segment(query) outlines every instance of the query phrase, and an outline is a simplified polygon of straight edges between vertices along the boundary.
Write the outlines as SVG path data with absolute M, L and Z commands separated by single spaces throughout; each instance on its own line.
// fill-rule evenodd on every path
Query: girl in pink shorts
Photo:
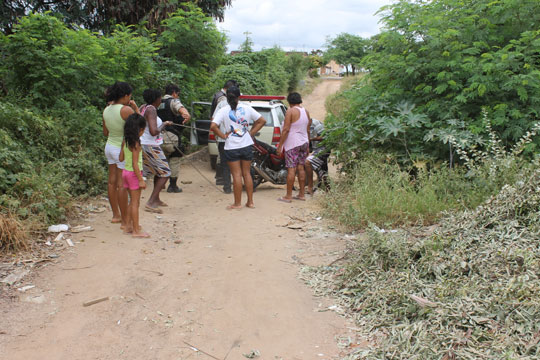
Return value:
M 122 173 L 124 187 L 128 189 L 130 200 L 128 207 L 128 223 L 124 233 L 140 238 L 147 238 L 151 236 L 143 231 L 139 223 L 139 209 L 141 193 L 141 189 L 145 189 L 146 185 L 142 175 L 142 149 L 140 139 L 146 127 L 146 121 L 144 117 L 136 113 L 129 116 L 126 120 L 124 128 L 124 138 L 121 149 L 120 157 L 120 161 L 125 161 L 125 167 Z

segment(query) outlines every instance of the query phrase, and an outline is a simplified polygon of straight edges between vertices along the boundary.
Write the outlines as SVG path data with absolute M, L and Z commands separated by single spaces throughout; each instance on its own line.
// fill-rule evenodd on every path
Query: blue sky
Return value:
M 219 29 L 223 30 L 230 39 L 228 50 L 236 50 L 245 39 L 244 32 L 249 31 L 255 49 L 268 48 L 277 45 L 286 50 L 298 50 L 309 51 L 322 48 L 328 36 L 334 37 L 338 34 L 344 32 L 358 35 L 364 37 L 369 37 L 379 32 L 379 24 L 380 16 L 374 15 L 382 6 L 391 4 L 393 0 L 244 0 L 233 0 L 232 7 L 226 10 L 224 22 L 217 24 Z

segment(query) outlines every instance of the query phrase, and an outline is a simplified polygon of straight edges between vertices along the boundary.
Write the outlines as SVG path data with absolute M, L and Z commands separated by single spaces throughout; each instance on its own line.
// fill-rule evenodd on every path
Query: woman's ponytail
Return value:
M 227 97 L 227 101 L 230 106 L 232 110 L 236 110 L 238 103 L 240 95 L 240 91 L 238 87 L 234 86 L 231 86 L 233 87 L 228 88 L 226 93 Z

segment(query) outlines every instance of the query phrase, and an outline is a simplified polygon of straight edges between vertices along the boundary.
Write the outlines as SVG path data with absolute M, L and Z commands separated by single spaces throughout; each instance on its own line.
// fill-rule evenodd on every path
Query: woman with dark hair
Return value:
M 146 104 L 142 105 L 140 110 L 147 122 L 147 126 L 140 140 L 142 145 L 144 165 L 144 172 L 148 177 L 151 172 L 154 176 L 154 185 L 152 193 L 145 206 L 145 211 L 157 213 L 163 213 L 159 206 L 167 206 L 159 197 L 160 192 L 164 187 L 171 173 L 167 160 L 160 145 L 164 142 L 161 133 L 166 126 L 172 125 L 171 121 L 162 122 L 157 113 L 157 108 L 161 103 L 161 94 L 159 90 L 151 89 L 146 89 L 143 93 L 143 98 Z
M 149 238 L 150 234 L 143 232 L 139 222 L 139 209 L 141 193 L 141 189 L 145 189 L 146 185 L 142 175 L 142 150 L 140 142 L 140 138 L 144 132 L 147 124 L 145 118 L 139 114 L 131 114 L 126 121 L 124 131 L 124 138 L 120 155 L 120 159 L 125 161 L 125 168 L 122 174 L 124 186 L 128 191 L 130 196 L 128 223 L 124 233 L 129 234 L 137 238 Z
M 285 196 L 278 198 L 279 201 L 290 203 L 293 199 L 305 201 L 305 181 L 306 177 L 304 165 L 309 153 L 309 134 L 312 121 L 308 112 L 302 105 L 302 99 L 299 93 L 293 92 L 288 95 L 287 100 L 290 106 L 286 113 L 281 136 L 277 151 L 279 155 L 284 152 L 286 166 L 288 171 L 287 176 L 287 188 Z M 293 197 L 292 192 L 296 175 L 298 176 L 299 188 L 298 194 Z
M 210 130 L 225 141 L 224 151 L 225 159 L 229 166 L 233 179 L 234 204 L 227 206 L 227 209 L 241 209 L 242 177 L 247 195 L 247 200 L 246 207 L 250 208 L 254 208 L 253 195 L 253 184 L 250 172 L 253 155 L 252 146 L 254 142 L 252 137 L 265 125 L 266 121 L 261 115 L 250 106 L 246 104 L 239 104 L 240 91 L 235 85 L 227 89 L 227 99 L 228 105 L 222 108 L 215 114 L 211 124 Z M 219 128 L 222 123 L 227 132 L 223 133 Z M 253 124 L 251 130 L 249 130 L 249 124 Z
M 108 183 L 108 195 L 109 201 L 113 214 L 112 223 L 121 223 L 123 230 L 127 225 L 127 218 L 128 196 L 127 192 L 123 185 L 122 174 L 124 167 L 124 162 L 119 160 L 120 151 L 123 137 L 125 120 L 133 113 L 140 113 L 135 101 L 131 100 L 132 90 L 131 86 L 127 83 L 123 82 L 118 82 L 108 87 L 105 94 L 107 105 L 103 112 L 103 133 L 107 138 L 107 142 L 105 148 L 105 153 L 108 163 L 109 170 Z

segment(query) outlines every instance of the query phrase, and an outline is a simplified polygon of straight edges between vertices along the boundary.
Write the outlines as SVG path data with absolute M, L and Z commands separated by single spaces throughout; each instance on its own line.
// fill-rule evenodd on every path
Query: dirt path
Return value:
M 328 96 L 338 91 L 341 85 L 341 78 L 330 78 L 325 80 L 324 80 L 316 87 L 312 93 L 304 97 L 304 104 L 310 113 L 311 117 L 317 119 L 317 120 L 324 121 L 326 113 L 325 106 L 325 101 Z
M 213 359 L 245 359 L 244 355 L 256 349 L 261 353 L 259 359 L 336 359 L 341 354 L 334 337 L 347 334 L 347 321 L 332 312 L 324 311 L 330 304 L 327 299 L 314 298 L 311 290 L 298 279 L 299 263 L 317 264 L 330 262 L 340 245 L 339 240 L 322 233 L 324 227 L 312 227 L 309 237 L 302 228 L 316 221 L 316 200 L 286 204 L 275 200 L 284 192 L 283 188 L 263 184 L 255 195 L 256 210 L 225 211 L 232 197 L 219 192 L 190 165 L 184 163 L 180 180 L 193 182 L 184 185 L 182 194 L 163 194 L 162 199 L 170 205 L 161 216 L 142 212 L 142 226 L 153 234 L 152 239 L 135 239 L 121 234 L 118 225 L 109 224 L 110 212 L 91 214 L 82 222 L 95 228 L 94 232 L 73 234 L 75 246 L 61 253 L 61 257 L 24 280 L 22 285 L 32 284 L 36 287 L 18 295 L 12 302 L 0 303 L 0 358 L 13 360 L 52 359 Z M 307 108 L 318 116 L 319 106 L 328 90 L 334 88 L 337 81 L 325 81 L 304 101 Z M 208 178 L 213 178 L 207 162 L 199 160 L 192 163 Z M 109 296 L 109 300 L 83 308 L 83 302 Z M 293 230 L 285 225 L 296 222 Z

